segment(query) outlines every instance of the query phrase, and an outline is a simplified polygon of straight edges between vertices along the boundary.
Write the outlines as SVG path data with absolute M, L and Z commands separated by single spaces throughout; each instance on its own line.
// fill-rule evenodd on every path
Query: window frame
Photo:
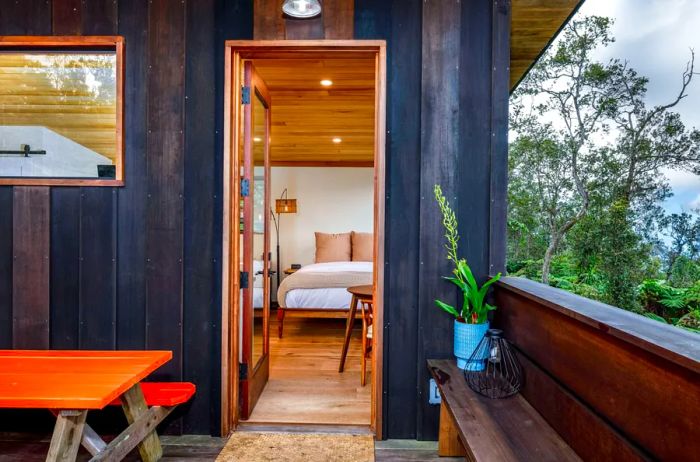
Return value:
M 19 49 L 26 49 L 38 51 L 45 51 L 73 49 L 77 52 L 104 49 L 114 49 L 116 56 L 116 108 L 115 149 L 117 161 L 116 166 L 115 179 L 49 177 L 0 177 L 0 186 L 90 186 L 107 187 L 124 186 L 125 157 L 124 148 L 124 100 L 123 96 L 124 88 L 124 38 L 120 36 L 0 36 L 0 51 Z

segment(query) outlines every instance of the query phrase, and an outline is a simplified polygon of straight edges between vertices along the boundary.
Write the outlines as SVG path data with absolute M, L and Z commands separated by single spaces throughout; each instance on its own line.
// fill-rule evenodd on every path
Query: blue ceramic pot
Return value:
M 468 360 L 473 353 L 479 343 L 489 329 L 489 322 L 478 324 L 468 324 L 454 320 L 454 354 L 457 358 L 457 366 L 461 369 L 466 369 Z M 476 371 L 483 367 L 483 362 L 479 361 L 469 366 L 468 370 Z

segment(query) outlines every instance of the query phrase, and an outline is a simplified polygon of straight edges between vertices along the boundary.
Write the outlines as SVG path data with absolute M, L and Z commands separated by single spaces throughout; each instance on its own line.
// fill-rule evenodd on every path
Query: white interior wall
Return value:
M 308 167 L 272 167 L 271 172 L 271 205 L 274 210 L 275 199 L 279 198 L 283 190 L 287 187 L 289 199 L 297 199 L 297 214 L 281 214 L 280 235 L 281 272 L 290 267 L 292 263 L 307 265 L 314 262 L 315 244 L 314 232 L 337 233 L 353 231 L 366 232 L 373 232 L 374 204 L 374 168 Z M 276 258 L 276 238 L 274 226 L 271 220 L 270 247 L 274 261 Z M 272 268 L 276 269 L 276 261 L 272 262 Z

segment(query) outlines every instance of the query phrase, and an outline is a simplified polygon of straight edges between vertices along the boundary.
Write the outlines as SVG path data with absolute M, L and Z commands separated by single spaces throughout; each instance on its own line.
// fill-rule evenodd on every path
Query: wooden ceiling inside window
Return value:
M 268 86 L 272 101 L 271 159 L 273 165 L 373 165 L 374 151 L 375 58 L 364 53 L 351 56 L 345 55 L 311 57 L 307 55 L 296 56 L 292 59 L 281 56 L 253 60 L 256 69 Z M 326 87 L 320 84 L 322 80 L 331 80 L 333 85 Z M 335 143 L 333 138 L 339 138 L 341 142 Z
M 584 0 L 512 0 L 511 46 L 511 73 L 510 77 L 511 89 L 513 89 L 534 63 L 542 52 L 556 35 L 559 30 L 576 11 Z

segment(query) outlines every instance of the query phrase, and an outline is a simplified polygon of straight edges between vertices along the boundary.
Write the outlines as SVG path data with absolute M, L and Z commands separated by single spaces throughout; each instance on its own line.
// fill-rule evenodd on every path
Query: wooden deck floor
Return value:
M 271 324 L 271 360 L 270 379 L 248 422 L 258 424 L 280 423 L 295 424 L 370 425 L 370 380 L 364 388 L 360 384 L 360 328 L 358 323 L 353 332 L 344 373 L 339 373 L 338 368 L 346 321 L 339 319 L 311 319 L 289 318 L 285 320 L 284 338 L 278 340 L 276 319 L 274 315 Z

